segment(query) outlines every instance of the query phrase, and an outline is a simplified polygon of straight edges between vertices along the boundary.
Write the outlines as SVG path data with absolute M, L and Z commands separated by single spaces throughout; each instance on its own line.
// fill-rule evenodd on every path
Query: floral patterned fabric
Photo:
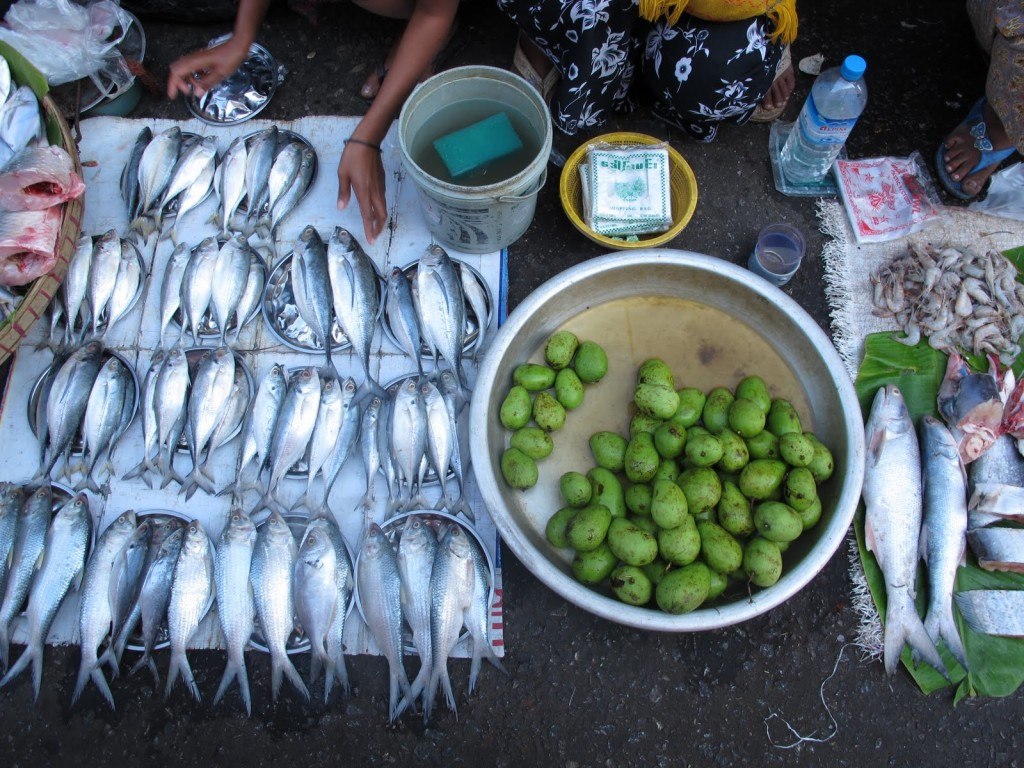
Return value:
M 552 118 L 556 127 L 568 135 L 600 127 L 614 112 L 631 111 L 636 107 L 630 93 L 635 80 L 643 84 L 653 96 L 655 114 L 701 141 L 713 141 L 721 122 L 744 123 L 771 86 L 783 46 L 768 40 L 772 25 L 765 16 L 734 22 L 707 22 L 684 13 L 677 24 L 669 26 L 664 19 L 652 23 L 640 18 L 635 0 L 498 0 L 499 6 L 552 62 L 562 75 L 552 101 Z
M 1003 124 L 1008 136 L 1015 144 L 1019 152 L 1024 153 L 1024 0 L 967 0 L 967 10 L 980 45 L 991 56 L 986 86 L 986 97 Z

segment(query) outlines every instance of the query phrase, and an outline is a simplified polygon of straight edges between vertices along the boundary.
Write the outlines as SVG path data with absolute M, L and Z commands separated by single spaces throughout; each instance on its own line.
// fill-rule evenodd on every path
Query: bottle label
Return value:
M 817 109 L 812 95 L 810 95 L 800 113 L 799 121 L 802 132 L 808 143 L 819 146 L 834 145 L 840 145 L 844 143 L 850 134 L 858 118 L 832 120 L 822 117 Z

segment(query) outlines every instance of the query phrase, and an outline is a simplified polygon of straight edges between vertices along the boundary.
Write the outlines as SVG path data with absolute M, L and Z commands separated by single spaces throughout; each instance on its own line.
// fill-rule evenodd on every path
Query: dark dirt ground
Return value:
M 1024 762 L 1020 749 L 1024 700 L 1018 695 L 1008 700 L 968 701 L 954 708 L 947 692 L 923 697 L 903 671 L 888 679 L 879 663 L 863 663 L 848 649 L 825 693 L 839 732 L 830 742 L 784 751 L 770 746 L 764 719 L 777 712 L 803 734 L 828 735 L 831 726 L 817 692 L 855 628 L 844 548 L 804 591 L 767 615 L 734 628 L 690 636 L 644 633 L 600 620 L 562 601 L 505 552 L 507 678 L 485 668 L 478 695 L 465 697 L 466 662 L 451 663 L 459 693 L 459 719 L 443 711 L 426 731 L 414 715 L 394 727 L 386 726 L 386 668 L 383 658 L 349 658 L 355 690 L 348 703 L 302 704 L 286 691 L 277 707 L 269 701 L 267 657 L 249 654 L 256 712 L 247 720 L 234 694 L 217 710 L 187 700 L 180 686 L 166 704 L 142 677 L 116 681 L 117 713 L 109 712 L 92 690 L 74 710 L 68 707 L 79 652 L 49 648 L 42 694 L 35 706 L 27 679 L 0 694 L 0 763 L 7 765 L 380 765 L 385 764 L 606 766 L 629 765 L 957 765 L 1016 766 Z M 800 37 L 794 47 L 794 60 L 821 51 L 832 64 L 849 52 L 860 52 L 868 62 L 869 106 L 847 146 L 851 156 L 904 155 L 918 149 L 928 158 L 982 90 L 986 70 L 959 0 L 893 0 L 883 3 L 801 1 Z M 787 290 L 828 330 L 819 254 L 822 244 L 812 200 L 784 198 L 773 189 L 766 149 L 769 126 L 726 127 L 713 145 L 697 145 L 642 113 L 617 119 L 611 127 L 665 136 L 692 164 L 701 189 L 696 215 L 672 246 L 744 263 L 760 226 L 774 220 L 792 221 L 806 232 L 810 257 Z M 290 119 L 309 114 L 361 115 L 365 105 L 356 94 L 364 75 L 384 54 L 401 26 L 372 17 L 348 4 L 326 4 L 316 28 L 286 9 L 274 8 L 259 37 L 289 70 L 288 80 L 262 117 Z M 574 231 L 559 207 L 556 183 L 546 185 L 530 231 L 510 249 L 510 308 L 562 269 L 604 252 Z M 474 63 L 508 66 L 515 31 L 490 2 L 466 2 L 449 66 Z M 149 22 L 147 64 L 160 79 L 172 59 L 228 29 L 229 24 L 185 25 Z M 190 653 L 201 690 L 212 693 L 224 667 L 222 653 Z M 185 106 L 146 95 L 134 116 L 186 118 Z M 795 117 L 812 80 L 802 73 L 785 118 Z M 556 135 L 556 147 L 566 155 L 581 141 Z M 771 732 L 784 744 L 792 739 L 777 720 Z

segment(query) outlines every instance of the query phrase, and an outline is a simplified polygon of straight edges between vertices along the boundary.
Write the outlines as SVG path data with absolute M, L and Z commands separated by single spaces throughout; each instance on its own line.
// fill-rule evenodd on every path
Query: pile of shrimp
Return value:
M 983 255 L 970 249 L 962 250 L 950 247 L 939 250 L 929 244 L 911 244 L 907 253 L 897 258 L 871 276 L 875 316 L 894 318 L 907 338 L 896 338 L 907 345 L 916 345 L 924 335 L 932 347 L 949 353 L 958 349 L 979 354 L 995 354 L 1003 365 L 1010 365 L 1020 352 L 1019 338 L 1024 331 L 1024 286 L 1016 281 L 1017 270 L 1001 253 L 991 250 Z

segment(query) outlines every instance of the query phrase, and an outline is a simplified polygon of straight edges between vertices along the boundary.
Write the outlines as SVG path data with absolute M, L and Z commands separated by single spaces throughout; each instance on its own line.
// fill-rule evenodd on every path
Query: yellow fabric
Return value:
M 741 20 L 767 14 L 774 24 L 774 31 L 770 37 L 773 42 L 780 41 L 785 44 L 791 43 L 797 36 L 798 22 L 796 10 L 796 0 L 639 0 L 640 15 L 645 19 L 653 22 L 664 15 L 670 25 L 675 25 L 684 11 L 706 21 L 724 22 Z

